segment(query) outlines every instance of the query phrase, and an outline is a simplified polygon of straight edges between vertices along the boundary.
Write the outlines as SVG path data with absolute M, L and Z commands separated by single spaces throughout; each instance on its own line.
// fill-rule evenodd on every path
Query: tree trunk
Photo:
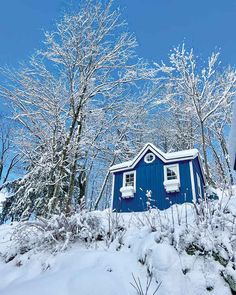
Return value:
M 223 135 L 222 135 L 219 140 L 220 142 L 221 147 L 223 152 L 226 163 L 226 165 L 228 169 L 230 180 L 230 185 L 233 185 L 234 183 L 233 175 L 232 173 L 231 166 L 229 160 L 229 154 L 226 142 L 225 143 L 225 139 Z
M 108 172 L 107 172 L 102 185 L 100 192 L 95 202 L 94 209 L 95 210 L 97 210 L 98 206 L 100 202 L 105 188 L 110 174 L 110 173 L 109 169 Z M 115 163 L 116 157 L 115 155 L 109 166 L 111 166 Z
M 77 166 L 78 166 L 77 162 L 79 154 L 79 145 L 81 137 L 82 129 L 82 115 L 81 112 L 78 116 L 79 120 L 77 120 L 78 124 L 76 138 L 76 149 L 74 157 L 74 159 L 71 171 L 71 175 L 69 185 L 68 194 L 66 202 L 66 207 L 65 209 L 67 214 L 69 214 L 71 210 L 71 204 L 75 186 L 75 181 L 77 170 Z M 85 188 L 81 189 L 84 190 L 83 196 L 85 196 Z M 80 197 L 78 201 L 79 203 L 80 201 Z M 86 187 L 86 183 L 85 181 L 85 185 Z M 81 108 L 80 109 L 81 111 Z
M 209 169 L 207 156 L 206 143 L 205 135 L 204 124 L 201 120 L 200 122 L 201 134 L 202 145 L 202 149 L 203 153 L 204 162 L 206 177 L 208 183 L 211 184 L 213 183 L 211 179 Z

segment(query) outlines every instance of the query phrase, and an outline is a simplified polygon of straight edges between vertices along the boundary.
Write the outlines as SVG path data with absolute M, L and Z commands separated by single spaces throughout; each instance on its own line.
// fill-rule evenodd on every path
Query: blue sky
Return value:
M 236 0 L 145 0 L 116 0 L 114 5 L 118 5 L 123 9 L 123 14 L 129 24 L 130 31 L 134 32 L 140 45 L 138 49 L 138 54 L 147 59 L 156 61 L 166 58 L 170 50 L 173 46 L 183 42 L 192 47 L 205 58 L 214 48 L 220 48 L 222 53 L 221 58 L 224 64 L 236 65 Z M 43 38 L 43 30 L 48 30 L 52 29 L 55 22 L 69 6 L 70 0 L 0 0 L 0 65 L 7 64 L 15 66 L 18 61 L 26 60 L 34 51 L 34 49 L 39 47 Z M 75 0 L 76 3 L 80 2 Z

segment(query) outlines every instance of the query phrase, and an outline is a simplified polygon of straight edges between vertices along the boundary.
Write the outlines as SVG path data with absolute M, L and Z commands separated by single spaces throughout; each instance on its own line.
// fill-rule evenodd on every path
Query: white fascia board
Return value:
M 134 161 L 128 161 L 124 162 L 117 164 L 114 165 L 109 168 L 109 171 L 120 169 L 129 167 L 132 163 Z

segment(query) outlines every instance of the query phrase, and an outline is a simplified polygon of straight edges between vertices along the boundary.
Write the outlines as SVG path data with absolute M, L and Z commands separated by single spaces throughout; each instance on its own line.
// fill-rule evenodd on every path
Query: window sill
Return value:
M 173 192 L 179 192 L 180 190 L 180 181 L 177 179 L 173 179 L 175 180 L 168 180 L 164 181 L 164 184 L 163 182 L 166 192 L 170 193 Z
M 122 198 L 132 198 L 134 197 L 134 193 L 135 191 L 133 186 L 128 186 L 124 187 L 121 187 L 120 191 L 122 195 Z

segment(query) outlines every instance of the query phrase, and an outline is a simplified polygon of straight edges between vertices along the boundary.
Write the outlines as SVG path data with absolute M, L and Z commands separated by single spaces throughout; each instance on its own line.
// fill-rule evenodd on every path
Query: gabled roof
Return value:
M 158 157 L 165 163 L 176 161 L 190 160 L 195 158 L 198 157 L 199 153 L 197 149 L 192 149 L 169 153 L 165 153 L 163 152 L 154 145 L 150 143 L 147 143 L 143 148 L 133 160 L 124 162 L 116 165 L 111 166 L 109 170 L 112 172 L 116 172 L 130 169 L 134 168 L 148 150 L 152 152 Z

